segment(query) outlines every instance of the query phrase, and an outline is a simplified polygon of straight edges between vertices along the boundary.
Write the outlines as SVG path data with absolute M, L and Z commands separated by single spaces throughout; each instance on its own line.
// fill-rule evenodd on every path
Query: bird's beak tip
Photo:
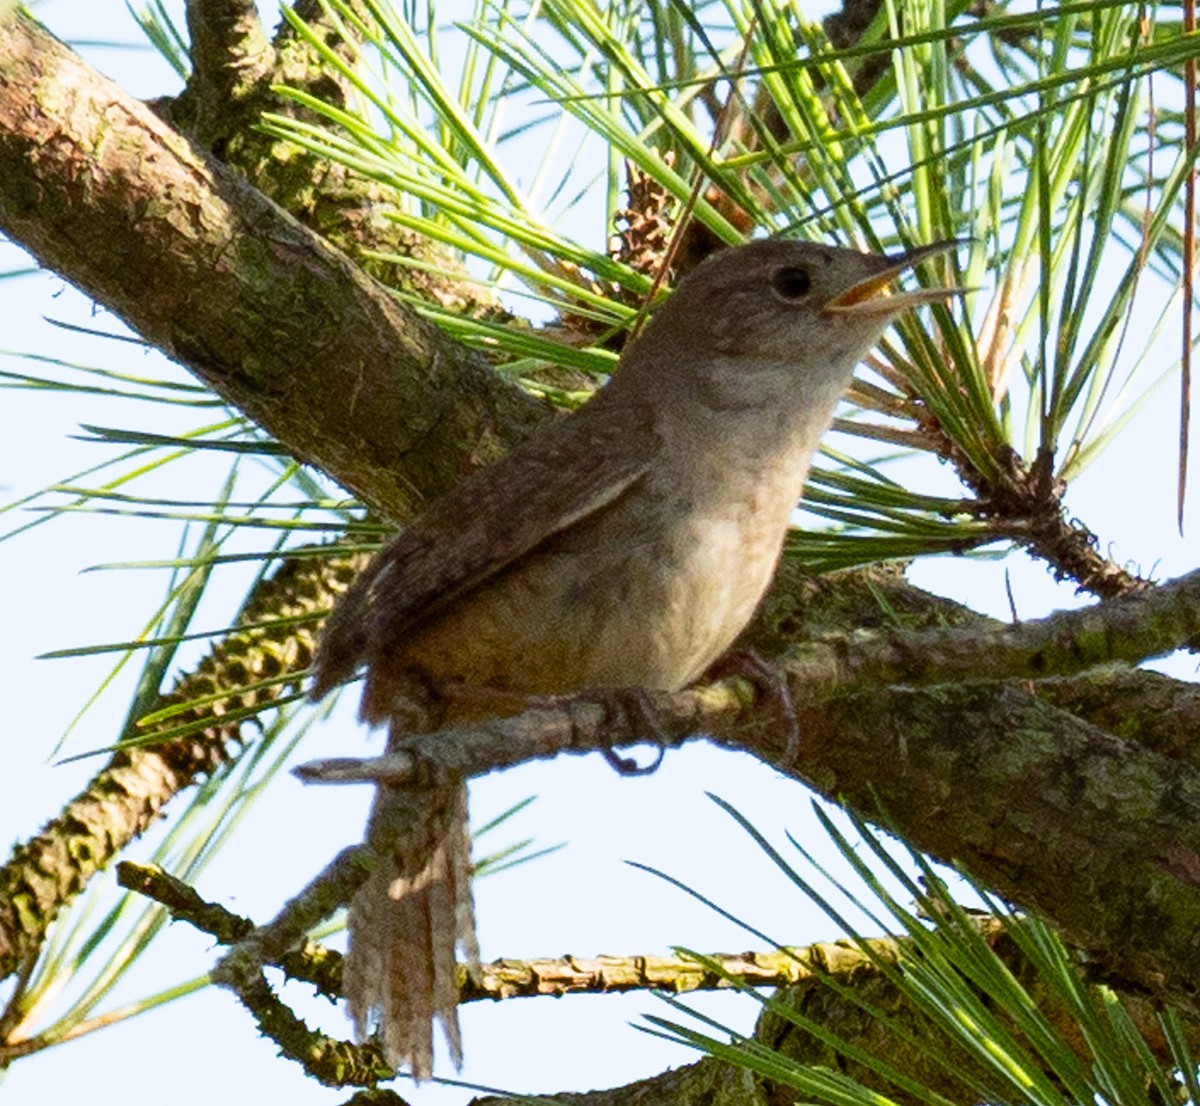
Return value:
M 953 239 L 918 246 L 887 258 L 889 265 L 881 271 L 857 282 L 834 297 L 824 305 L 823 311 L 828 313 L 891 316 L 921 304 L 941 301 L 969 290 L 959 287 L 931 288 L 893 294 L 889 292 L 890 286 L 900 275 L 926 259 L 958 248 L 965 241 Z

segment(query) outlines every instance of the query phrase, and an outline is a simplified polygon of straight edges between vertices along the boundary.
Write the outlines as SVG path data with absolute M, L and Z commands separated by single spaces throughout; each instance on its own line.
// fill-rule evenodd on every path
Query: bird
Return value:
M 687 274 L 625 351 L 610 379 L 587 403 L 499 461 L 461 481 L 379 551 L 335 606 L 319 638 L 311 697 L 318 700 L 365 668 L 360 717 L 366 723 L 389 725 L 388 750 L 401 750 L 410 735 L 518 712 L 533 699 L 616 689 L 676 691 L 703 677 L 749 623 L 773 575 L 813 457 L 858 364 L 902 311 L 949 298 L 955 287 L 891 291 L 901 273 L 957 244 L 945 241 L 886 255 L 785 238 L 766 238 L 723 249 Z M 359 1039 L 377 1026 L 388 1061 L 421 1079 L 433 1072 L 433 1023 L 440 1020 L 455 1065 L 461 1064 L 456 951 L 477 964 L 465 783 L 434 774 L 411 785 L 378 785 L 366 835 L 378 862 L 350 905 L 345 990 Z

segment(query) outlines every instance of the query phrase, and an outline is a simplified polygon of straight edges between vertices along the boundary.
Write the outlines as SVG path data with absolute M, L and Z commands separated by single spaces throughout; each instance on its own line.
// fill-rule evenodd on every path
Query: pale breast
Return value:
M 571 694 L 591 689 L 635 686 L 672 691 L 696 679 L 725 651 L 748 621 L 772 577 L 791 506 L 764 487 L 702 506 L 687 500 L 688 488 L 642 486 L 613 506 L 545 543 L 540 550 L 458 602 L 443 615 L 417 629 L 394 664 L 418 668 L 429 677 L 530 695 Z

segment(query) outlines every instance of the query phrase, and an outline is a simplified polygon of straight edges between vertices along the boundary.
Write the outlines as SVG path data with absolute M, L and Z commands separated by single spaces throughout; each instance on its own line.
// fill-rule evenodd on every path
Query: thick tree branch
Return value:
M 1065 676 L 1116 663 L 1135 664 L 1194 644 L 1200 635 L 1200 574 L 1199 570 L 1151 590 L 1134 592 L 1122 598 L 1020 624 L 916 631 L 892 630 L 829 636 L 790 648 L 783 658 L 783 670 L 793 699 L 808 716 L 830 701 L 889 687 L 943 685 L 970 681 L 1037 680 L 1049 675 Z M 638 741 L 640 736 L 613 722 L 606 708 L 583 697 L 544 709 L 529 711 L 515 719 L 504 719 L 412 738 L 404 750 L 374 758 L 325 761 L 296 770 L 305 780 L 326 782 L 383 781 L 402 785 L 425 759 L 456 776 L 469 777 L 565 751 L 590 751 Z M 679 742 L 696 733 L 714 732 L 730 717 L 740 717 L 746 705 L 743 681 L 729 680 L 675 695 L 649 696 L 662 715 L 663 740 Z M 778 760 L 778 750 L 754 741 L 754 751 Z
M 1200 924 L 1200 771 L 1120 740 L 1009 685 L 974 684 L 919 691 L 894 688 L 835 701 L 801 717 L 807 740 L 801 772 L 817 789 L 898 830 L 913 845 L 945 861 L 960 863 L 985 885 L 1051 919 L 1071 943 L 1090 952 L 1102 971 L 1124 989 L 1139 988 L 1200 1012 L 1200 951 L 1195 940 Z
M 796 696 L 803 740 L 797 764 L 782 763 L 782 741 L 768 709 L 751 710 L 733 681 L 661 699 L 660 723 L 668 741 L 704 731 L 723 743 L 743 748 L 902 834 L 914 845 L 947 862 L 957 862 L 1012 901 L 1039 910 L 1055 922 L 1071 942 L 1089 951 L 1111 979 L 1200 1010 L 1200 950 L 1193 939 L 1200 923 L 1200 772 L 1181 761 L 1116 738 L 1038 699 L 1020 686 L 988 681 L 916 689 L 889 687 L 808 699 Z M 603 709 L 575 700 L 559 708 L 416 739 L 408 752 L 461 775 L 538 756 L 625 744 L 644 736 L 613 725 Z
M 148 341 L 171 355 L 290 448 L 398 519 L 409 516 L 460 472 L 492 459 L 537 422 L 539 405 L 497 377 L 483 361 L 449 340 L 218 161 L 203 154 L 120 88 L 101 77 L 29 18 L 19 14 L 0 28 L 0 228 L 49 266 L 117 313 Z
M 1200 684 L 1183 682 L 1152 671 L 1106 668 L 1072 678 L 1039 681 L 1032 690 L 1038 697 L 1122 739 L 1200 768 Z
M 276 90 L 282 84 L 339 108 L 353 109 L 356 95 L 350 83 L 323 63 L 312 43 L 283 22 L 270 45 L 266 42 L 253 5 L 242 0 L 194 0 L 187 7 L 195 70 L 180 96 L 153 102 L 154 110 L 225 163 L 237 169 L 262 192 L 347 254 L 363 271 L 387 284 L 465 314 L 501 314 L 493 291 L 453 275 L 465 271 L 460 257 L 387 217 L 397 204 L 394 191 L 337 163 L 316 156 L 256 127 L 265 112 L 326 126 L 319 115 Z M 352 46 L 338 36 L 353 30 L 344 23 L 338 28 L 316 0 L 299 0 L 292 7 L 316 37 L 351 62 Z M 405 266 L 404 260 L 414 257 L 433 263 L 439 271 Z
M 94 73 L 23 16 L 0 28 L 0 224 L 66 277 L 109 305 L 287 443 L 399 518 L 526 432 L 543 413 L 451 343 L 401 309 L 333 251 Z M 1040 906 L 1062 923 L 1056 903 L 1069 892 L 1088 901 L 1062 904 L 1069 936 L 1099 950 L 1117 976 L 1194 998 L 1178 978 L 1158 977 L 1149 942 L 1164 944 L 1136 909 L 1155 906 L 1154 926 L 1173 917 L 1183 933 L 1193 932 L 1193 836 L 1167 816 L 1175 812 L 1195 823 L 1192 771 L 1132 748 L 1014 689 L 990 685 L 921 692 L 890 690 L 841 700 L 803 719 L 808 739 L 798 771 L 831 793 L 843 793 L 870 814 L 878 795 L 903 832 L 940 855 L 959 858 L 1014 898 Z M 1102 625 L 1068 645 L 1052 639 L 1014 661 L 1035 675 L 1126 653 Z M 158 805 L 195 776 L 237 728 L 214 728 L 199 748 L 201 765 L 146 785 Z M 748 697 L 736 685 L 714 711 L 718 733 L 744 714 Z M 66 871 L 97 834 L 96 820 L 68 815 L 67 823 L 84 829 L 66 849 Z M 769 758 L 774 753 L 769 722 L 752 722 L 737 741 Z M 930 670 L 925 658 L 900 655 L 881 659 L 888 673 Z M 1112 850 L 1112 861 L 1089 857 L 1084 825 Z M 41 932 L 9 954 L 17 964 L 40 945 Z M 846 670 L 835 648 L 820 664 L 837 676 Z M 1111 941 L 1129 941 L 1128 958 L 1109 957 Z M 72 891 L 48 882 L 52 906 Z M 882 782 L 867 778 L 880 761 L 891 766 Z M 149 774 L 168 774 L 152 749 Z M 1083 796 L 1087 816 L 1079 819 L 1072 796 Z M 131 834 L 153 814 L 134 813 Z M 1062 872 L 1083 873 L 1065 891 Z M 1194 637 L 1195 625 L 1176 621 L 1175 629 Z M 1138 833 L 1148 851 L 1129 855 Z M 1186 957 L 1175 966 L 1200 978 Z M 928 599 L 924 615 L 935 618 L 938 605 Z M 567 722 L 569 742 L 582 723 Z M 688 725 L 707 715 L 693 707 Z

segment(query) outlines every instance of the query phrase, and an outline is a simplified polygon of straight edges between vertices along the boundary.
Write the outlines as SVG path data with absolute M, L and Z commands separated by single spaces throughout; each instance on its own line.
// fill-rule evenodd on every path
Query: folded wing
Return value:
M 552 537 L 618 500 L 649 468 L 660 448 L 650 409 L 644 405 L 604 403 L 603 394 L 575 415 L 565 418 L 497 463 L 460 482 L 412 525 L 386 545 L 345 594 L 325 625 L 316 660 L 312 698 L 318 699 L 349 678 L 377 649 L 401 640 L 423 621 L 495 576 Z

